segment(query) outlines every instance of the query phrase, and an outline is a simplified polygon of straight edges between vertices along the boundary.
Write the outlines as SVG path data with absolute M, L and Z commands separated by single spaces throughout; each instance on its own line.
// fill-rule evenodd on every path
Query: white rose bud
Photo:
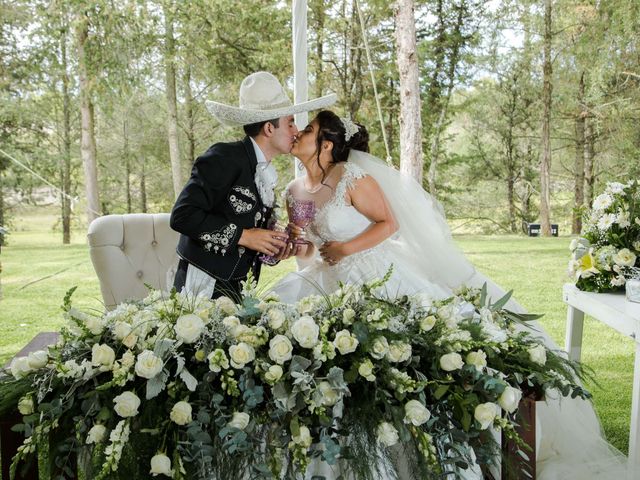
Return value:
M 283 368 L 279 365 L 271 365 L 265 374 L 265 380 L 272 385 L 278 382 L 278 380 L 282 377 L 283 373 Z
M 374 367 L 372 361 L 368 359 L 363 362 L 359 365 L 358 373 L 368 381 L 375 381 L 376 377 L 373 373 Z
M 300 346 L 304 348 L 312 348 L 317 344 L 319 335 L 319 327 L 311 317 L 307 316 L 303 316 L 296 320 L 291 327 L 291 333 Z
M 95 335 L 99 335 L 103 331 L 105 326 L 101 317 L 91 316 L 87 316 L 85 320 L 85 327 L 89 330 L 91 334 Z
M 109 346 L 105 344 L 94 344 L 92 348 L 92 357 L 91 364 L 96 367 L 100 367 L 100 370 L 105 371 L 111 368 L 115 360 L 115 353 L 113 349 Z
M 352 308 L 348 308 L 343 311 L 343 324 L 347 325 L 351 325 L 353 322 L 354 317 L 355 319 L 355 312 Z
M 461 356 L 457 352 L 454 352 L 443 355 L 440 359 L 440 366 L 443 370 L 448 371 L 454 371 L 460 369 L 464 364 Z
M 139 397 L 134 393 L 130 391 L 126 391 L 119 395 L 114 398 L 114 409 L 118 415 L 124 418 L 132 417 L 138 414 L 138 409 L 141 403 Z
M 481 372 L 487 365 L 486 357 L 486 353 L 481 350 L 477 350 L 479 351 L 474 351 L 467 354 L 466 359 L 466 363 L 475 367 L 478 372 Z
M 169 477 L 173 477 L 173 472 L 171 468 L 171 460 L 164 453 L 159 453 L 152 457 L 151 462 L 151 468 L 150 473 L 154 476 L 160 475 L 164 475 Z
M 309 448 L 312 443 L 312 437 L 309 428 L 303 425 L 299 426 L 299 434 L 292 437 L 292 441 L 296 444 L 301 446 L 305 448 Z
M 387 360 L 393 363 L 399 363 L 404 362 L 411 358 L 412 350 L 411 345 L 403 342 L 395 341 L 389 345 L 388 351 L 386 355 Z
M 20 379 L 24 377 L 29 374 L 32 370 L 30 366 L 29 367 L 28 357 L 17 357 L 12 360 L 10 367 L 11 372 L 15 379 Z
M 434 327 L 437 320 L 435 316 L 431 315 L 428 316 L 428 317 L 421 319 L 419 323 L 420 329 L 422 332 L 426 332 L 430 331 Z
M 241 326 L 241 322 L 240 322 L 239 318 L 238 318 L 234 316 L 228 316 L 223 319 L 223 324 L 231 335 L 235 337 L 235 333 L 237 328 Z
M 95 444 L 99 443 L 103 441 L 106 435 L 106 428 L 104 425 L 96 424 L 89 431 L 86 440 L 86 444 Z
M 374 341 L 372 345 L 369 354 L 375 359 L 380 359 L 384 358 L 387 353 L 389 349 L 389 345 L 387 339 L 383 336 L 378 336 Z
M 231 361 L 231 365 L 235 368 L 242 368 L 248 363 L 249 363 L 255 359 L 255 351 L 253 347 L 243 342 L 238 343 L 240 344 L 229 346 L 229 356 Z
M 226 315 L 232 315 L 236 314 L 238 310 L 236 305 L 234 301 L 228 297 L 223 296 L 215 299 L 216 306 Z
M 284 323 L 286 319 L 284 312 L 276 308 L 271 308 L 267 314 L 269 327 L 273 330 L 277 330 L 281 328 Z
M 510 413 L 513 413 L 518 407 L 520 403 L 522 397 L 522 393 L 519 389 L 509 386 L 507 386 L 504 391 L 498 399 L 498 403 L 501 408 Z
M 499 412 L 499 407 L 494 403 L 488 402 L 477 405 L 474 412 L 474 417 L 479 424 L 481 429 L 487 429 L 493 422 Z
M 29 415 L 34 413 L 34 403 L 32 397 L 28 396 L 24 396 L 19 400 L 18 405 L 18 409 L 21 415 Z
M 113 333 L 116 339 L 121 340 L 125 339 L 132 331 L 132 326 L 128 323 L 120 321 L 117 321 L 113 328 Z
M 404 423 L 410 423 L 415 426 L 419 426 L 423 424 L 428 421 L 431 416 L 430 412 L 420 401 L 416 400 L 411 400 L 405 404 L 405 412 Z
M 33 352 L 29 353 L 27 358 L 30 369 L 36 370 L 42 368 L 46 366 L 48 362 L 48 353 L 43 350 Z
M 354 352 L 357 348 L 359 342 L 356 337 L 351 334 L 348 330 L 342 330 L 336 333 L 333 343 L 336 348 L 340 353 L 340 354 L 345 355 Z
M 270 340 L 269 345 L 269 358 L 273 361 L 281 365 L 292 358 L 293 347 L 289 338 L 283 335 L 276 335 Z
M 542 345 L 537 345 L 528 349 L 529 357 L 531 361 L 540 365 L 543 366 L 546 364 L 546 348 Z
M 185 425 L 189 424 L 192 420 L 192 406 L 188 402 L 184 401 L 178 401 L 173 407 L 170 413 L 170 419 L 178 425 Z
M 330 383 L 326 381 L 321 381 L 323 382 L 318 383 L 317 387 L 318 391 L 322 393 L 322 406 L 332 406 L 336 404 L 340 398 L 338 393 L 331 387 Z
M 163 370 L 163 363 L 162 359 L 158 357 L 151 350 L 144 350 L 138 357 L 135 366 L 135 371 L 138 376 L 144 378 L 149 379 L 153 378 Z
M 399 436 L 397 431 L 393 425 L 387 422 L 382 422 L 377 429 L 377 438 L 378 442 L 388 447 L 395 445 L 399 441 Z
M 231 420 L 227 423 L 227 427 L 228 426 L 236 428 L 240 430 L 244 430 L 248 425 L 250 420 L 250 416 L 246 413 L 242 412 L 234 412 Z
M 194 343 L 199 338 L 203 331 L 205 326 L 203 321 L 199 316 L 192 314 L 188 314 L 179 317 L 174 328 L 177 338 L 187 344 Z

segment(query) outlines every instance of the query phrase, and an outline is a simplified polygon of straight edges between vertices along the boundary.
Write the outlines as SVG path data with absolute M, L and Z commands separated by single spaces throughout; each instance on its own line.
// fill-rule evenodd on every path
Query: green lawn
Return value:
M 83 232 L 75 235 L 71 245 L 62 246 L 60 234 L 52 231 L 54 220 L 53 214 L 39 214 L 21 218 L 16 221 L 7 247 L 3 248 L 0 257 L 3 269 L 0 279 L 3 297 L 0 301 L 0 365 L 9 359 L 38 332 L 56 330 L 63 322 L 60 313 L 60 305 L 65 292 L 73 286 L 79 286 L 74 296 L 76 306 L 88 308 L 101 308 L 99 286 L 91 265 Z M 517 298 L 529 311 L 544 314 L 543 325 L 560 346 L 564 345 L 564 338 L 566 309 L 561 298 L 562 284 L 566 282 L 565 270 L 568 258 L 569 237 L 542 239 L 511 236 L 457 236 L 456 241 L 478 268 L 507 289 L 514 289 Z M 595 370 L 600 387 L 588 384 L 594 395 L 594 401 L 608 439 L 623 452 L 627 452 L 631 393 L 633 377 L 633 342 L 587 317 L 583 345 L 583 361 Z M 294 268 L 294 261 L 287 261 L 275 268 L 264 268 L 261 283 L 268 284 Z

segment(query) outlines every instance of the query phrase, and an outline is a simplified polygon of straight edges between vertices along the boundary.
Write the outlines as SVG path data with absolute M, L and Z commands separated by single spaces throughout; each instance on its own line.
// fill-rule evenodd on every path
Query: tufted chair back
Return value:
M 99 280 L 102 294 L 106 308 L 110 310 L 123 301 L 131 299 L 142 299 L 148 295 L 147 284 L 166 291 L 168 273 L 177 263 L 176 246 L 180 235 L 169 227 L 169 214 L 127 214 L 125 215 L 109 215 L 97 218 L 89 225 L 88 238 L 91 259 Z

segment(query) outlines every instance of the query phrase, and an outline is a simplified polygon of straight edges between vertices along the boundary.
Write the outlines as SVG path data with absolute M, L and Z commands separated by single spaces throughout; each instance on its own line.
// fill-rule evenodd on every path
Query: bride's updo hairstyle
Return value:
M 365 127 L 359 124 L 355 124 L 358 128 L 357 132 L 353 133 L 348 140 L 345 139 L 346 133 L 345 125 L 339 116 L 333 112 L 328 110 L 324 110 L 319 112 L 315 118 L 319 124 L 318 133 L 316 139 L 318 157 L 321 150 L 323 141 L 329 141 L 333 143 L 332 156 L 332 164 L 343 162 L 347 161 L 350 149 L 369 152 L 369 135 Z

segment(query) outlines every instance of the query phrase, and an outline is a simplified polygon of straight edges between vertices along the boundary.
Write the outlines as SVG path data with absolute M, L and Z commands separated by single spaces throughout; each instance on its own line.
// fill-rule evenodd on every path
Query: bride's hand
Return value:
M 320 254 L 324 261 L 330 265 L 334 265 L 340 261 L 348 255 L 345 251 L 343 242 L 334 241 L 330 241 L 325 243 L 319 248 Z

